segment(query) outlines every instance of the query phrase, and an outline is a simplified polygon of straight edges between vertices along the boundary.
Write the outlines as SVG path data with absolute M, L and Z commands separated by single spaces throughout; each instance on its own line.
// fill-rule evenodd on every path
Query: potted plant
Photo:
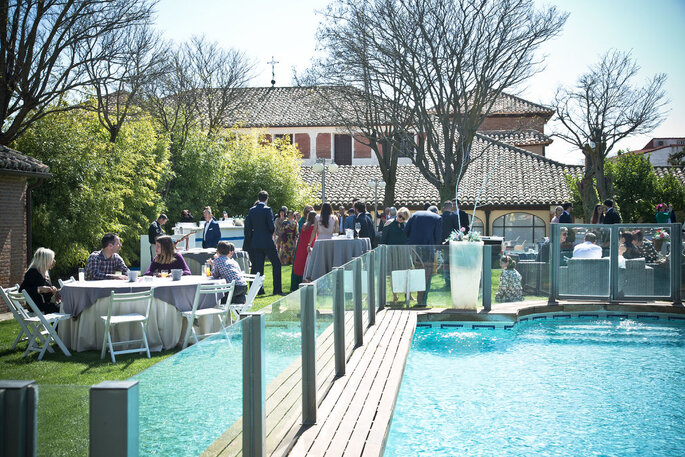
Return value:
M 661 252 L 663 243 L 664 241 L 668 241 L 670 238 L 669 232 L 665 229 L 660 228 L 655 231 L 653 238 L 653 245 L 657 252 Z
M 471 231 L 465 235 L 463 227 L 460 231 L 454 230 L 448 238 L 449 242 L 450 280 L 451 287 L 452 307 L 466 309 L 477 309 L 478 294 L 482 271 L 483 247 L 484 243 L 477 232 Z

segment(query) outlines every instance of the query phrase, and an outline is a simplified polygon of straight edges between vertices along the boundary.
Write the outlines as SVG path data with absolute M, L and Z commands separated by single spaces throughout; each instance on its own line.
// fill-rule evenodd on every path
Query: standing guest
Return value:
M 573 258 L 598 259 L 602 258 L 602 248 L 596 244 L 596 236 L 593 232 L 589 232 L 585 234 L 584 242 L 575 246 L 573 252 Z
M 338 216 L 338 233 L 340 234 L 344 234 L 344 225 L 346 216 L 346 212 L 345 211 L 344 206 L 340 205 L 338 209 L 337 218 Z
M 665 203 L 661 203 L 657 205 L 655 219 L 657 223 L 662 224 L 669 223 L 670 219 L 670 214 L 667 207 Z
M 355 212 L 354 208 L 355 207 L 351 208 L 347 211 L 348 216 L 345 219 L 344 225 L 344 229 L 354 229 L 355 219 Z
M 410 212 L 406 207 L 402 207 L 399 211 L 396 210 L 394 217 L 386 223 L 381 238 L 381 243 L 386 245 L 389 272 L 400 270 L 404 270 L 411 269 L 411 258 L 409 250 L 407 246 L 407 237 L 404 230 L 406 223 L 410 216 Z M 399 300 L 397 294 L 393 292 L 393 299 L 395 303 Z M 392 274 L 391 277 L 391 290 L 392 288 Z M 409 300 L 414 300 L 410 295 Z
M 441 244 L 447 244 L 447 239 L 454 230 L 458 231 L 463 228 L 463 233 L 466 234 L 469 230 L 469 218 L 465 211 L 461 210 L 457 212 L 454 211 L 454 205 L 452 201 L 445 201 L 443 205 L 442 223 Z
M 424 306 L 427 304 L 427 300 L 432 275 L 434 255 L 434 250 L 433 246 L 441 243 L 442 227 L 442 220 L 440 216 L 432 211 L 425 210 L 416 212 L 411 216 L 407 222 L 405 229 L 408 244 L 416 246 L 416 250 L 424 264 L 426 283 L 426 292 L 418 292 L 418 306 Z
M 390 207 L 386 207 L 383 213 L 379 218 L 377 214 L 377 217 L 378 221 L 377 228 L 377 232 L 381 233 L 382 234 L 383 229 L 386 224 L 386 223 L 390 217 L 391 208 Z
M 316 240 L 316 231 L 317 217 L 316 212 L 312 211 L 308 213 L 308 218 L 301 230 L 297 250 L 293 267 L 293 276 L 291 279 L 291 291 L 296 291 L 302 281 L 307 258 L 312 246 Z
M 546 237 L 540 248 L 536 258 L 537 262 L 548 263 L 550 256 L 551 238 Z M 564 244 L 566 244 L 568 233 L 568 229 L 565 227 L 560 227 L 560 250 L 562 250 Z
M 273 295 L 282 295 L 281 276 L 281 265 L 276 247 L 272 237 L 275 229 L 273 213 L 271 208 L 267 206 L 269 196 L 267 191 L 261 190 L 258 195 L 258 203 L 250 209 L 246 218 L 244 227 L 245 237 L 251 239 L 251 248 L 254 255 L 254 271 L 260 273 L 263 277 L 265 257 L 268 257 L 272 264 L 273 284 Z M 259 294 L 264 294 L 263 288 L 259 290 Z
M 282 265 L 292 265 L 298 239 L 298 225 L 296 220 L 292 211 L 288 211 L 286 219 L 281 223 L 282 231 L 280 239 L 279 256 Z
M 500 277 L 500 283 L 495 298 L 495 302 L 510 302 L 523 301 L 523 298 L 521 276 L 519 272 L 515 270 L 516 262 L 509 256 L 503 256 L 501 259 L 500 265 L 503 271 Z
M 306 221 L 308 216 L 309 211 L 310 213 L 314 208 L 310 205 L 306 205 L 303 209 L 302 217 L 299 218 L 298 223 L 298 228 L 301 232 L 302 227 Z
M 154 258 L 155 252 L 155 242 L 158 237 L 165 235 L 165 233 L 162 227 L 167 221 L 168 219 L 165 214 L 161 214 L 157 219 L 157 220 L 151 223 L 148 230 L 148 239 L 150 244 L 151 258 Z
M 128 279 L 127 274 L 129 270 L 124 261 L 118 254 L 122 246 L 122 244 L 117 234 L 112 233 L 108 233 L 103 236 L 101 243 L 102 249 L 91 253 L 87 259 L 85 276 L 87 280 L 118 279 Z
M 569 202 L 565 202 L 562 206 L 563 211 L 559 218 L 559 223 L 572 223 L 571 213 L 573 208 L 573 204 Z
M 673 223 L 677 223 L 675 212 L 672 204 L 670 203 L 669 202 L 668 207 L 670 218 L 670 222 Z
M 356 201 L 354 205 L 355 217 L 354 222 L 356 226 L 358 222 L 361 226 L 358 237 L 363 238 L 369 238 L 373 249 L 377 246 L 376 235 L 373 222 L 370 215 L 366 211 L 366 206 L 364 202 L 360 201 Z
M 316 239 L 323 240 L 331 239 L 334 233 L 337 233 L 338 220 L 336 216 L 332 214 L 332 207 L 330 203 L 322 203 L 321 214 L 316 216 L 316 228 L 317 232 Z
M 144 275 L 157 275 L 163 271 L 169 271 L 173 269 L 178 269 L 183 270 L 183 275 L 190 275 L 192 274 L 183 257 L 181 254 L 176 252 L 175 244 L 170 236 L 163 235 L 157 238 L 155 245 L 155 249 L 156 255 Z
M 621 217 L 617 210 L 614 207 L 614 203 L 612 199 L 607 199 L 603 202 L 606 209 L 604 219 L 604 224 L 621 224 Z
M 384 228 L 385 227 L 392 223 L 395 219 L 397 215 L 398 211 L 396 207 L 392 206 L 388 215 L 388 217 L 384 224 Z
M 563 212 L 563 207 L 561 206 L 557 206 L 555 209 L 555 214 L 550 223 L 559 223 L 559 221 L 560 217 Z
M 640 255 L 638 256 L 645 258 L 645 261 L 651 263 L 658 261 L 658 254 L 656 250 L 651 242 L 645 239 L 642 230 L 637 230 L 633 232 L 633 244 L 638 250 Z
M 31 262 L 26 271 L 22 282 L 18 291 L 26 290 L 29 295 L 43 314 L 47 314 L 59 312 L 59 306 L 54 302 L 56 296 L 57 288 L 53 286 L 50 279 L 49 270 L 54 266 L 55 260 L 55 255 L 53 251 L 46 248 L 40 247 L 36 251 Z
M 284 223 L 287 223 L 287 218 L 288 208 L 285 206 L 283 206 L 279 209 L 278 213 L 274 219 L 274 232 L 273 236 L 277 251 L 280 252 L 283 232 L 284 227 Z
M 604 222 L 604 218 L 603 205 L 599 203 L 595 205 L 592 216 L 591 217 L 591 224 L 603 224 Z
M 180 222 L 186 223 L 193 222 L 194 222 L 194 218 L 191 213 L 189 209 L 183 209 L 181 213 Z
M 218 244 L 221 238 L 221 231 L 218 222 L 213 218 L 212 213 L 211 207 L 206 206 L 203 211 L 205 222 L 203 233 L 203 238 L 202 245 L 203 249 L 210 248 L 215 248 Z
M 459 222 L 459 226 L 462 230 L 464 234 L 468 234 L 470 227 L 470 221 L 467 212 L 461 209 L 459 201 L 456 200 L 452 202 L 458 216 Z
M 238 304 L 242 304 L 246 303 L 247 282 L 242 278 L 242 271 L 238 263 L 232 258 L 236 249 L 232 243 L 225 241 L 220 241 L 217 246 L 217 251 L 214 259 L 209 261 L 212 266 L 212 276 L 217 279 L 222 278 L 228 283 L 235 281 L 234 291 L 231 303 Z

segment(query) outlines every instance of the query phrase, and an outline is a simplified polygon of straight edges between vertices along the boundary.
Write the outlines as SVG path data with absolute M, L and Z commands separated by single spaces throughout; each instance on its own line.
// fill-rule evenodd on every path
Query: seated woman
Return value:
M 32 261 L 28 267 L 23 280 L 20 286 L 20 291 L 26 290 L 34 302 L 44 314 L 59 312 L 59 306 L 54 302 L 56 296 L 57 288 L 52 285 L 50 280 L 49 271 L 54 265 L 55 261 L 54 259 L 55 255 L 53 251 L 46 248 L 40 247 L 35 251 Z
M 634 246 L 638 249 L 639 253 L 639 257 L 644 257 L 646 262 L 652 263 L 658 261 L 658 254 L 656 250 L 651 242 L 645 239 L 642 230 L 636 230 L 633 234 L 634 238 L 632 242 Z
M 501 259 L 501 267 L 503 271 L 500 277 L 500 282 L 498 290 L 495 296 L 495 302 L 510 302 L 523 301 L 522 280 L 520 273 L 515 270 L 516 262 L 509 256 L 503 256 Z
M 175 244 L 170 236 L 161 236 L 156 239 L 155 248 L 156 256 L 148 268 L 144 275 L 158 275 L 163 271 L 169 271 L 173 269 L 179 269 L 183 270 L 183 275 L 191 275 L 191 272 L 182 255 L 176 252 Z

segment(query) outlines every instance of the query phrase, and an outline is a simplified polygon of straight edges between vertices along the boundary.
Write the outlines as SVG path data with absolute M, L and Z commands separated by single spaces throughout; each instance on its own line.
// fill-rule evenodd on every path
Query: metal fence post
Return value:
M 334 272 L 335 285 L 334 292 L 333 312 L 334 326 L 334 352 L 336 376 L 339 377 L 344 376 L 346 372 L 345 335 L 345 303 L 344 298 L 345 294 L 344 287 L 344 282 L 345 272 L 344 267 L 335 267 Z
M 559 294 L 560 252 L 560 224 L 551 224 L 550 243 L 549 259 L 548 260 L 550 265 L 549 272 L 550 289 L 548 303 L 549 305 L 558 304 L 557 299 Z
M 36 414 L 37 398 L 35 381 L 3 380 L 0 384 L 0 391 L 4 391 L 1 411 L 3 425 L 2 438 L 0 442 L 0 455 L 14 457 L 35 456 L 37 449 L 37 425 Z
M 312 284 L 304 284 L 300 285 L 301 323 L 302 353 L 302 425 L 312 425 L 316 423 L 317 417 L 316 386 L 316 335 L 315 286 Z
M 265 316 L 261 313 L 244 313 L 242 322 L 243 340 L 243 444 L 242 455 L 246 457 L 260 457 L 265 455 L 265 397 L 264 374 L 264 338 Z
M 386 292 L 387 270 L 387 245 L 380 245 L 376 250 L 376 251 L 380 257 L 379 260 L 378 293 L 379 298 L 378 309 L 381 310 L 385 308 L 386 302 Z
M 358 258 L 352 262 L 353 272 L 353 288 L 354 310 L 354 325 L 355 347 L 359 347 L 363 345 L 363 318 L 362 295 L 362 286 L 361 282 L 362 278 L 361 269 L 361 259 Z
M 482 296 L 482 303 L 485 311 L 491 311 L 492 287 L 492 245 L 483 245 L 483 259 L 482 276 L 483 274 L 482 285 L 483 289 Z
M 367 267 L 367 286 L 368 308 L 368 325 L 370 326 L 375 325 L 376 320 L 375 297 L 375 293 L 376 289 L 375 284 L 375 252 L 371 250 L 368 254 Z
M 104 381 L 90 388 L 90 411 L 89 456 L 107 456 L 134 457 L 139 455 L 139 388 L 138 381 Z
M 670 260 L 671 268 L 671 294 L 674 305 L 682 305 L 681 283 L 682 279 L 682 231 L 680 224 L 670 224 L 671 230 Z

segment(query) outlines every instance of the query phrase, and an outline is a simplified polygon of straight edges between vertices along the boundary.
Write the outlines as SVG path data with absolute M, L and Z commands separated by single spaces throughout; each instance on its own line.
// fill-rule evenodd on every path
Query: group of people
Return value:
M 614 206 L 614 201 L 610 199 L 606 199 L 602 204 L 598 204 L 594 207 L 590 222 L 592 224 L 616 224 L 621 223 L 622 220 L 620 214 Z M 555 214 L 550 223 L 572 223 L 573 221 L 571 215 L 573 208 L 573 203 L 567 202 L 562 205 L 555 208 Z

